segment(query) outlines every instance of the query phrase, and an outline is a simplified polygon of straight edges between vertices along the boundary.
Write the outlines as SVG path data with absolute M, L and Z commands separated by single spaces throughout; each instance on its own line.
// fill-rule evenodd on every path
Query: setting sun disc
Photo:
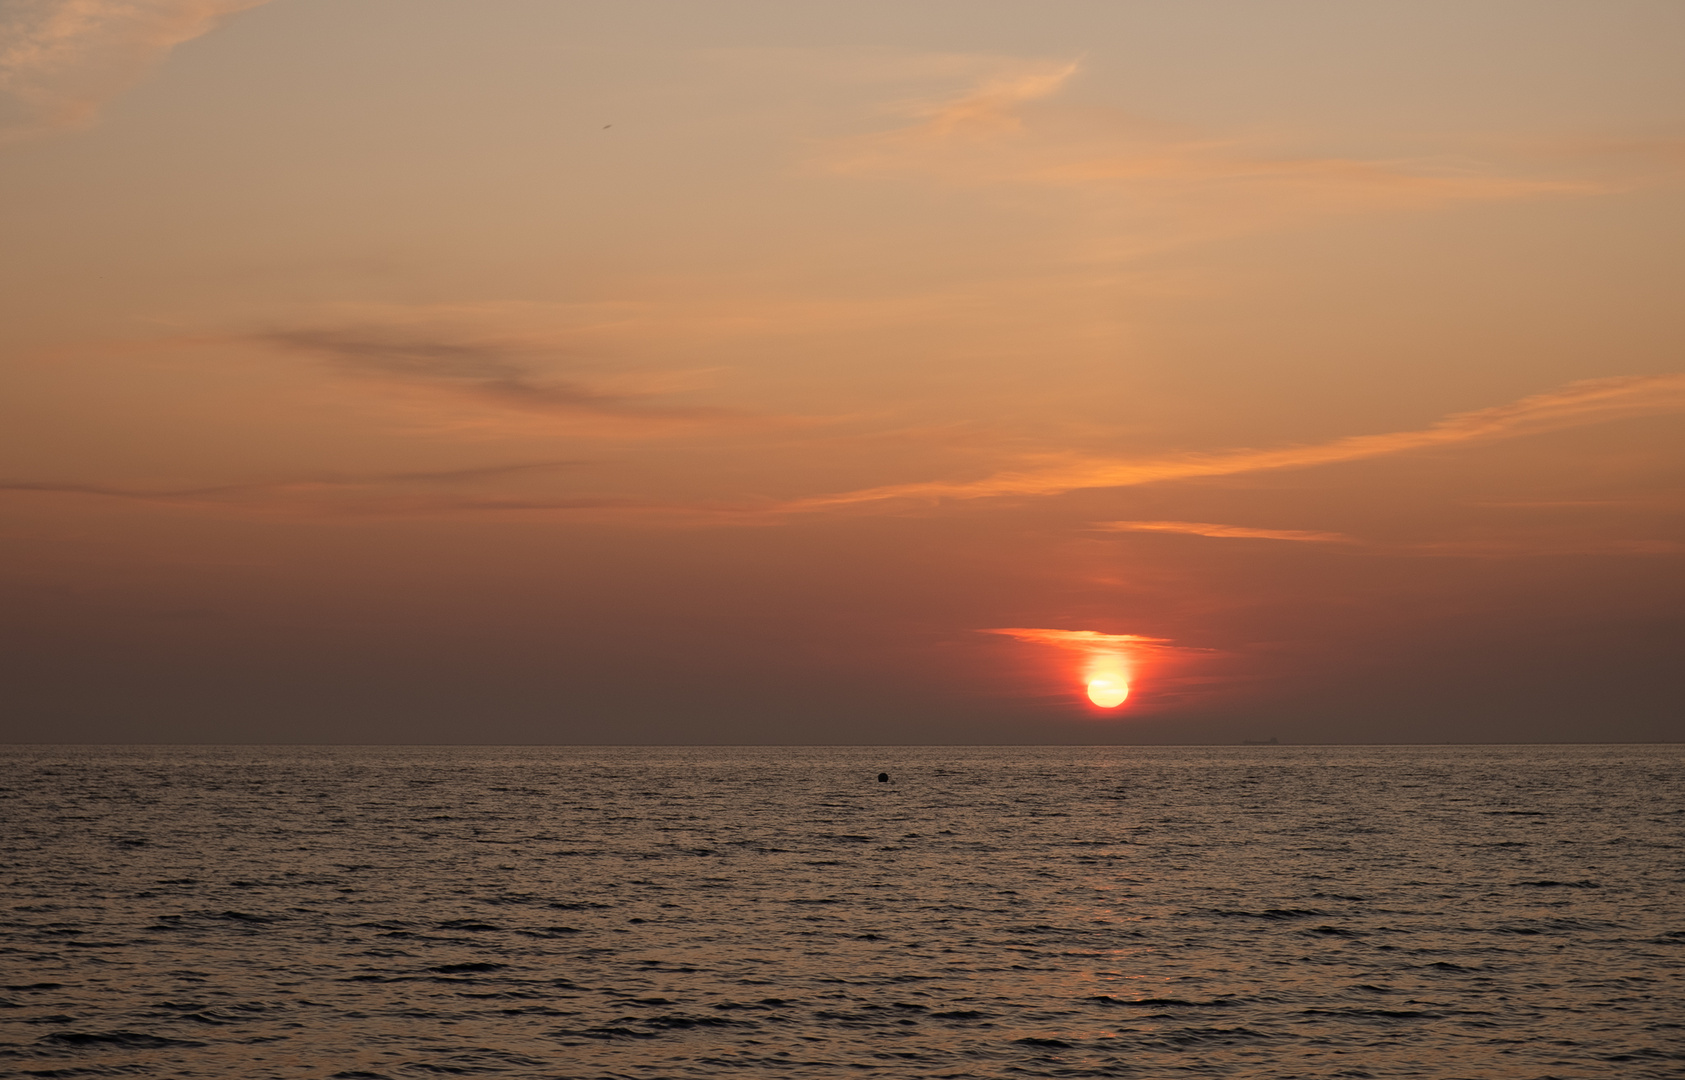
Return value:
M 1114 708 L 1122 704 L 1130 694 L 1128 684 L 1119 679 L 1105 678 L 1095 678 L 1088 683 L 1087 694 L 1093 704 L 1102 708 Z

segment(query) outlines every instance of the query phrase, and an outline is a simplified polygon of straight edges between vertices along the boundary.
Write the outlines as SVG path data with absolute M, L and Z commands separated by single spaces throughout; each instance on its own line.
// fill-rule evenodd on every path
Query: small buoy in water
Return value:
M 880 772 L 877 778 L 878 782 L 883 783 L 889 782 L 889 778 L 888 773 Z

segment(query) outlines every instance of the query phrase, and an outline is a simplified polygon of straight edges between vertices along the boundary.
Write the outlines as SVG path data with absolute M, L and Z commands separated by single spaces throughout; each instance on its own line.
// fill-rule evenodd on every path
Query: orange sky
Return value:
M 0 9 L 0 735 L 24 741 L 1062 742 L 1655 740 L 1680 738 L 1685 630 L 1685 67 L 1685 10 L 1673 3 L 626 3 L 435 0 L 28 0 Z M 1101 711 L 1084 694 L 1097 655 L 1128 669 L 1129 701 Z

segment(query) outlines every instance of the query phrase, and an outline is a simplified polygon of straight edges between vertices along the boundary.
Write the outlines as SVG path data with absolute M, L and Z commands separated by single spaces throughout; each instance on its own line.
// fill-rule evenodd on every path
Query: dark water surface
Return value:
M 1685 1077 L 1685 746 L 1657 746 L 1333 748 L 0 748 L 0 1075 L 48 1077 L 830 1077 Z

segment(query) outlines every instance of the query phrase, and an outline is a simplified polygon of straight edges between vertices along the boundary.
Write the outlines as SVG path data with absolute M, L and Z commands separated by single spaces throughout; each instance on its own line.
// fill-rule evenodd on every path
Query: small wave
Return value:
M 78 1047 L 96 1048 L 155 1049 L 169 1047 L 204 1047 L 205 1043 L 192 1040 L 184 1040 L 127 1031 L 100 1033 L 78 1032 L 56 1032 L 43 1037 L 38 1042 Z
M 233 910 L 227 910 L 208 917 L 248 924 L 267 924 L 276 921 L 274 917 Z
M 214 1010 L 206 1010 L 182 1013 L 179 1018 L 183 1020 L 206 1025 L 221 1026 L 240 1022 L 245 1018 L 223 1016 Z
M 755 1027 L 760 1026 L 753 1021 L 737 1020 L 721 1017 L 700 1015 L 671 1014 L 649 1018 L 643 1021 L 647 1026 L 670 1029 L 704 1027 L 720 1028 L 731 1027 Z
M 546 1063 L 520 1054 L 483 1047 L 449 1055 L 443 1059 L 430 1061 L 412 1061 L 405 1064 L 403 1069 L 450 1075 L 462 1075 L 475 1073 L 502 1072 L 511 1066 L 528 1070 Z
M 1195 1001 L 1181 998 L 1155 997 L 1136 999 L 1122 999 L 1106 995 L 1096 995 L 1086 1000 L 1105 1005 L 1148 1008 L 1153 1007 L 1176 1007 L 1195 1008 L 1228 1007 L 1235 1003 L 1231 1001 L 1216 999 L 1209 1001 Z
M 1209 1044 L 1226 1045 L 1243 1040 L 1266 1040 L 1272 1038 L 1268 1034 L 1245 1027 L 1233 1028 L 1188 1028 L 1165 1033 L 1161 1038 L 1162 1042 L 1184 1048 Z
M 118 949 L 127 947 L 131 943 L 125 942 L 69 940 L 62 943 L 66 948 L 87 949 Z
M 656 1033 L 615 1025 L 597 1026 L 578 1030 L 562 1029 L 552 1033 L 558 1037 L 579 1037 L 604 1040 L 625 1039 L 650 1039 L 658 1037 Z
M 1346 1009 L 1313 1009 L 1300 1010 L 1299 1015 L 1359 1019 L 1380 1019 L 1391 1020 L 1414 1019 L 1435 1019 L 1443 1017 L 1442 1013 L 1420 1010 L 1397 1010 L 1350 1008 Z

